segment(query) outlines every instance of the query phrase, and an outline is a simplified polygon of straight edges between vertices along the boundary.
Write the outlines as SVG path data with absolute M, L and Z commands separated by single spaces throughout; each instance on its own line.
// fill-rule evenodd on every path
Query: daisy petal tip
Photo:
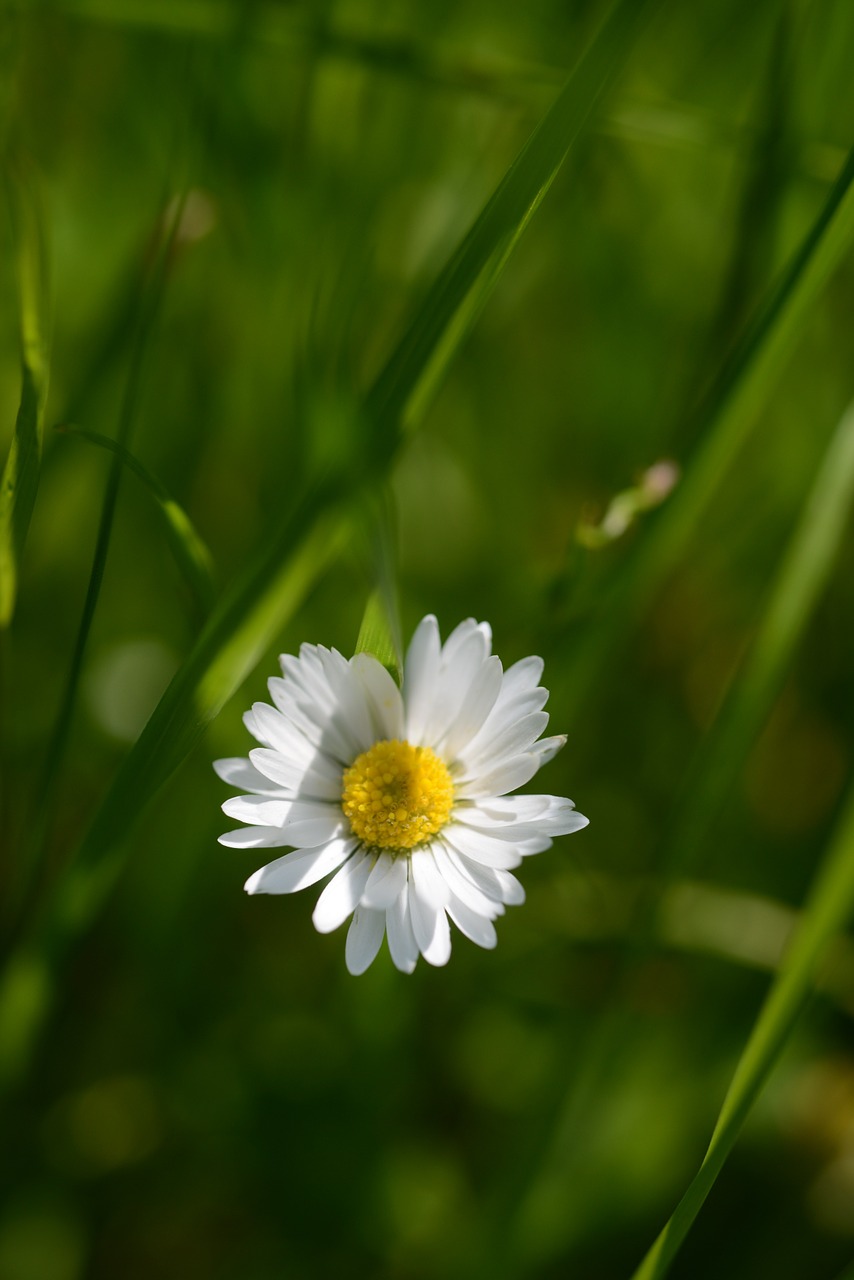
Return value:
M 244 890 L 247 894 L 252 895 L 262 892 L 261 884 L 264 868 L 261 868 L 252 874 L 247 880 L 244 885 Z

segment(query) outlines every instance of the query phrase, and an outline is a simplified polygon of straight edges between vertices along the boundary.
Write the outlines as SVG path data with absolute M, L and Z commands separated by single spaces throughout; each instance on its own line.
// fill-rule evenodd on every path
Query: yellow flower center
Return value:
M 432 750 L 397 740 L 379 741 L 359 756 L 343 775 L 342 809 L 349 820 L 352 832 L 368 846 L 392 850 L 408 850 L 422 842 L 441 829 L 448 820 L 453 804 L 453 784 L 447 767 Z

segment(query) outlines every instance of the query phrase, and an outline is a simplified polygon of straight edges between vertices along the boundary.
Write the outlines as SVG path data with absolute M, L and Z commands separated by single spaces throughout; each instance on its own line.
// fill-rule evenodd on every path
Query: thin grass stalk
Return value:
M 657 876 L 640 893 L 632 911 L 633 918 L 604 1013 L 576 1067 L 576 1073 L 559 1104 L 557 1118 L 550 1116 L 540 1137 L 540 1168 L 533 1143 L 526 1172 L 531 1180 L 525 1191 L 522 1168 L 511 1192 L 516 1211 L 506 1208 L 507 1221 L 513 1223 L 513 1249 L 517 1251 L 527 1232 L 532 1230 L 535 1207 L 551 1189 L 556 1196 L 565 1179 L 565 1152 L 580 1144 L 579 1130 L 604 1077 L 625 1051 L 632 1019 L 624 1004 L 631 977 L 660 939 L 660 913 L 677 875 L 689 875 L 702 853 L 712 823 L 764 723 L 836 562 L 854 501 L 854 403 L 842 417 L 804 501 L 802 512 L 787 546 L 762 611 L 757 632 L 718 717 L 700 749 L 682 787 L 684 799 L 671 820 L 659 859 Z
M 851 248 L 854 237 L 854 152 L 852 148 L 820 211 L 747 331 L 708 393 L 699 416 L 698 442 L 684 466 L 683 478 L 662 508 L 652 515 L 610 590 L 604 594 L 601 610 L 584 631 L 559 691 L 567 715 L 579 718 L 584 700 L 594 691 L 613 660 L 620 641 L 627 636 L 685 553 L 744 444 L 788 359 L 823 288 Z
M 183 198 L 173 206 L 171 215 L 162 227 L 161 240 L 147 291 L 140 298 L 136 332 L 131 352 L 129 369 L 119 414 L 115 441 L 118 449 L 113 455 L 105 487 L 88 583 L 62 696 L 45 755 L 43 767 L 35 790 L 28 856 L 18 864 L 19 880 L 13 887 L 11 905 L 13 912 L 38 888 L 40 875 L 43 869 L 55 799 L 55 790 L 70 735 L 88 641 L 102 586 L 124 466 L 122 452 L 128 449 L 138 402 L 145 356 L 158 314 L 167 277 L 172 248 L 183 209 Z
M 814 986 L 829 943 L 842 931 L 854 912 L 854 791 L 851 792 L 797 929 L 778 974 L 765 1001 L 735 1071 L 702 1165 L 665 1227 L 634 1274 L 632 1280 L 663 1280 L 736 1142 L 741 1130 L 791 1035 Z

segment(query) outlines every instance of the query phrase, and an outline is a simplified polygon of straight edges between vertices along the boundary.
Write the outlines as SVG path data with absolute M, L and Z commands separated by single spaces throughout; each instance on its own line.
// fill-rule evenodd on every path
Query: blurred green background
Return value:
M 736 457 L 641 608 L 624 607 L 646 538 L 678 495 L 601 533 L 609 503 L 663 459 L 688 469 L 704 426 L 696 404 L 821 209 L 854 136 L 854 8 L 845 0 L 660 2 L 528 230 L 424 420 L 394 465 L 404 632 L 435 611 L 444 633 L 469 614 L 490 620 L 504 665 L 532 652 L 545 657 L 553 730 L 570 738 L 538 788 L 572 796 L 591 827 L 523 867 L 529 902 L 499 922 L 499 949 L 487 955 L 457 936 L 449 969 L 401 977 L 384 953 L 362 979 L 345 973 L 342 936 L 319 937 L 309 921 L 313 896 L 247 899 L 241 885 L 264 858 L 219 847 L 225 793 L 209 761 L 249 749 L 240 717 L 276 671 L 275 655 L 309 639 L 352 653 L 371 579 L 355 534 L 239 692 L 128 836 L 126 869 L 96 924 L 62 962 L 53 1014 L 5 1115 L 0 1250 L 2 1280 L 354 1277 L 629 1277 L 695 1171 L 789 929 L 826 847 L 850 776 L 854 701 L 854 545 L 849 521 L 766 714 L 719 749 L 734 774 L 700 804 L 723 698 L 758 630 L 769 586 L 854 387 L 854 260 L 849 252 L 810 310 Z M 601 0 L 259 3 L 187 0 L 57 0 L 1 8 L 0 126 L 7 174 L 36 192 L 50 269 L 51 363 L 42 472 L 2 672 L 3 882 L 12 887 L 34 826 L 46 822 L 50 869 L 70 858 L 118 766 L 198 631 L 199 617 L 144 484 L 125 472 L 65 761 L 44 814 L 37 787 L 79 624 L 110 456 L 58 423 L 116 436 L 164 212 L 188 192 L 134 395 L 132 451 L 185 509 L 228 584 L 327 454 L 357 460 L 362 442 L 340 405 L 364 389 L 608 10 Z M 682 1280 L 832 1280 L 854 1252 L 854 951 L 842 945 L 672 1272 Z M 11 441 L 21 388 L 13 222 L 0 220 L 0 447 Z M 666 874 L 660 909 L 632 958 L 638 902 Z

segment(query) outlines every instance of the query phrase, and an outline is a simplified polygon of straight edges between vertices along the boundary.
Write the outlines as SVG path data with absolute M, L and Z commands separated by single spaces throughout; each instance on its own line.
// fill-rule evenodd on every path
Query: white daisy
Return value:
M 489 949 L 497 944 L 493 920 L 526 895 L 512 871 L 527 856 L 550 848 L 553 839 L 588 825 L 569 799 L 547 795 L 511 795 L 565 744 L 565 736 L 545 738 L 547 691 L 538 684 L 544 665 L 539 657 L 526 657 L 505 671 L 491 651 L 491 629 L 470 619 L 458 625 L 442 647 L 436 618 L 428 615 L 417 627 L 406 657 L 402 691 L 375 657 L 360 653 L 348 661 L 338 651 L 304 643 L 298 657 L 281 656 L 283 678 L 271 678 L 268 686 L 274 706 L 257 702 L 243 719 L 261 745 L 244 758 L 223 759 L 213 765 L 223 780 L 247 793 L 227 800 L 222 807 L 227 815 L 248 825 L 219 837 L 230 847 L 294 849 L 253 873 L 245 887 L 248 893 L 287 893 L 310 886 L 335 871 L 317 901 L 312 920 L 321 933 L 333 931 L 353 914 L 346 943 L 346 965 L 353 975 L 364 972 L 376 956 L 385 933 L 394 965 L 411 973 L 420 954 L 432 965 L 445 965 L 451 952 L 449 918 L 474 943 Z

